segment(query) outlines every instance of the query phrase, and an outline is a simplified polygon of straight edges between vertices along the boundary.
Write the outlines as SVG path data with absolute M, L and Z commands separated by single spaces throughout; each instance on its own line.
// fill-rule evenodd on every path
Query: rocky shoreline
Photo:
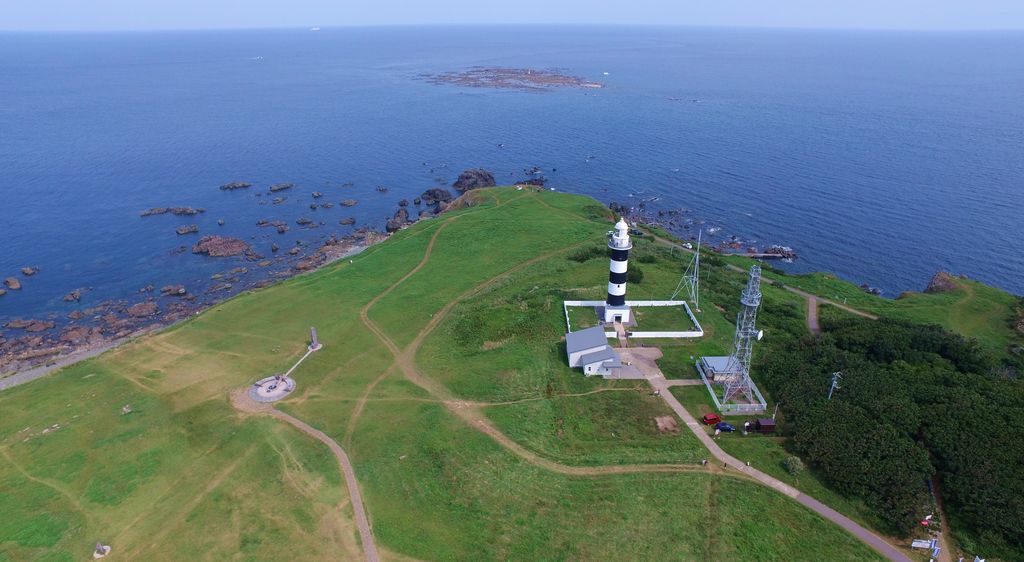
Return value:
M 793 248 L 779 244 L 771 244 L 759 247 L 753 242 L 745 241 L 734 235 L 723 238 L 718 234 L 722 228 L 715 226 L 709 226 L 707 223 L 686 217 L 687 209 L 662 209 L 655 211 L 649 209 L 646 200 L 641 200 L 634 206 L 612 201 L 608 205 L 612 211 L 632 221 L 662 228 L 674 234 L 696 243 L 698 229 L 704 230 L 703 244 L 720 254 L 737 254 L 762 259 L 774 259 L 791 262 L 799 257 Z
M 139 289 L 145 300 L 133 303 L 127 300 L 105 301 L 81 310 L 74 310 L 61 318 L 51 315 L 42 319 L 12 319 L 2 325 L 4 336 L 0 336 L 0 382 L 21 371 L 51 364 L 64 364 L 64 359 L 111 347 L 130 338 L 173 324 L 219 303 L 223 299 L 215 295 L 223 292 L 225 297 L 249 270 L 244 267 L 236 267 L 218 275 L 218 282 L 196 295 L 182 285 L 167 285 L 159 289 L 149 286 Z M 232 294 L 264 287 L 278 280 L 315 270 L 341 258 L 353 255 L 387 238 L 384 234 L 367 229 L 345 237 L 331 237 L 309 255 L 289 259 L 291 266 L 281 274 L 266 278 L 242 283 Z
M 256 252 L 251 244 L 239 238 L 216 235 L 203 236 L 192 245 L 172 249 L 172 254 L 190 252 L 204 259 L 226 260 L 233 266 L 211 276 L 207 285 L 191 288 L 182 284 L 148 285 L 139 289 L 137 299 L 113 299 L 81 306 L 63 314 L 51 313 L 42 318 L 10 318 L 0 325 L 0 382 L 22 371 L 53 365 L 64 365 L 68 358 L 83 356 L 185 319 L 235 294 L 264 287 L 278 280 L 313 271 L 341 258 L 353 255 L 386 239 L 388 235 L 423 219 L 433 218 L 447 211 L 455 203 L 455 196 L 445 188 L 427 188 L 411 205 L 407 199 L 399 201 L 394 215 L 385 222 L 387 234 L 363 227 L 343 236 L 333 235 L 322 239 L 318 246 L 308 246 L 300 240 L 285 252 L 274 242 L 270 247 L 272 256 L 268 258 Z M 480 168 L 463 172 L 452 186 L 460 193 L 495 185 L 494 175 Z M 140 213 L 142 217 L 161 215 L 193 216 L 206 210 L 189 207 L 154 207 Z M 287 222 L 280 220 L 259 220 L 256 228 L 272 227 L 282 234 L 290 230 Z M 76 306 L 91 289 L 83 287 L 72 291 L 63 297 L 63 301 Z M 5 278 L 2 292 L 23 290 L 23 283 L 16 277 Z M 293 222 L 303 229 L 319 227 L 323 223 L 302 216 Z M 233 182 L 220 187 L 224 191 L 253 188 L 250 182 Z M 270 193 L 293 189 L 294 184 L 282 183 L 271 186 Z M 199 230 L 192 225 L 178 228 L 179 234 L 192 234 Z M 38 274 L 39 268 L 24 267 L 21 275 L 28 277 Z M 353 216 L 338 220 L 341 226 L 355 225 Z M 356 205 L 355 199 L 341 201 L 343 207 Z M 319 200 L 324 193 L 313 192 L 313 200 Z
M 252 242 L 236 237 L 201 233 L 198 224 L 180 224 L 175 228 L 180 236 L 198 236 L 189 244 L 170 250 L 170 255 L 193 254 L 199 259 L 224 260 L 227 266 L 203 283 L 188 286 L 173 281 L 139 288 L 136 297 L 88 302 L 99 297 L 88 287 L 77 288 L 64 295 L 62 300 L 75 308 L 63 314 L 51 313 L 41 318 L 5 318 L 0 325 L 0 380 L 12 373 L 44 365 L 60 363 L 68 357 L 98 349 L 181 320 L 238 293 L 266 286 L 278 280 L 318 269 L 335 260 L 362 250 L 420 220 L 436 217 L 455 205 L 457 197 L 473 190 L 497 185 L 494 174 L 480 167 L 462 171 L 449 188 L 428 187 L 417 197 L 397 201 L 394 213 L 384 219 L 384 234 L 362 226 L 346 235 L 323 236 L 313 246 L 299 239 L 291 246 L 268 241 L 269 233 L 260 236 L 270 248 L 267 256 L 257 252 Z M 323 191 L 311 191 L 308 215 L 290 219 L 259 219 L 255 224 L 257 232 L 266 229 L 283 236 L 293 228 L 312 231 L 328 224 L 311 212 L 335 206 Z M 643 223 L 658 225 L 675 232 L 688 230 L 693 221 L 684 217 L 685 210 L 649 210 L 646 200 L 634 207 L 612 202 L 609 206 L 616 212 Z M 274 183 L 260 188 L 248 181 L 236 181 L 219 186 L 222 192 L 247 191 L 250 199 L 262 205 L 285 198 L 278 193 L 287 192 L 294 198 L 303 196 L 301 186 L 288 182 Z M 139 213 L 141 217 L 175 216 L 187 219 L 205 213 L 206 209 L 187 206 L 152 207 Z M 37 267 L 24 266 L 21 277 L 7 277 L 0 286 L 0 298 L 12 298 L 3 294 L 27 290 L 23 280 L 41 273 Z M 542 188 L 547 181 L 540 167 L 523 168 L 525 178 L 514 184 Z M 743 250 L 735 237 L 716 246 L 720 251 Z M 764 254 L 778 253 L 781 258 L 790 257 L 788 247 L 765 247 Z M 359 204 L 352 197 L 335 200 L 342 209 Z M 342 217 L 335 222 L 341 226 L 355 226 L 355 217 Z M 377 193 L 387 193 L 387 188 L 378 185 Z M 218 219 L 217 224 L 223 227 L 224 219 Z

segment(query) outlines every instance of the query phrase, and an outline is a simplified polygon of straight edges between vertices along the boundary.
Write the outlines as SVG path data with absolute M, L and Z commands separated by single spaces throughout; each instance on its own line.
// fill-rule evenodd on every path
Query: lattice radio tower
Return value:
M 750 367 L 753 343 L 761 339 L 763 332 L 758 331 L 756 327 L 756 315 L 762 297 L 760 289 L 761 271 L 760 266 L 754 265 L 750 268 L 748 284 L 742 293 L 741 302 L 743 308 L 738 315 L 734 343 L 734 349 L 729 362 L 730 367 L 729 371 L 736 374 L 725 381 L 722 403 L 729 401 L 741 395 L 749 404 L 755 401 L 753 386 L 750 376 Z
M 693 256 L 684 274 L 669 300 L 674 300 L 679 293 L 685 288 L 689 296 L 689 300 L 693 305 L 695 311 L 700 312 L 699 302 L 700 254 L 700 249 L 702 230 L 698 234 L 698 239 L 696 248 Z

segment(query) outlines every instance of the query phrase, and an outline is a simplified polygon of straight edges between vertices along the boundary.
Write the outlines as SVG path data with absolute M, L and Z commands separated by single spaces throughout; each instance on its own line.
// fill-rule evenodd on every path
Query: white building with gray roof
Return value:
M 565 334 L 569 367 L 582 368 L 585 375 L 589 376 L 598 375 L 608 378 L 615 378 L 617 369 L 623 366 L 618 353 L 609 345 L 603 326 L 597 326 Z

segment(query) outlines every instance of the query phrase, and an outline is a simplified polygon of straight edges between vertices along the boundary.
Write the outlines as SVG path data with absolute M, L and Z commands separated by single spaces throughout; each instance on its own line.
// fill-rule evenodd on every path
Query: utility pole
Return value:
M 830 400 L 832 396 L 834 391 L 839 388 L 839 381 L 842 377 L 842 372 L 836 372 L 832 374 L 832 378 L 831 385 L 829 390 L 828 399 Z

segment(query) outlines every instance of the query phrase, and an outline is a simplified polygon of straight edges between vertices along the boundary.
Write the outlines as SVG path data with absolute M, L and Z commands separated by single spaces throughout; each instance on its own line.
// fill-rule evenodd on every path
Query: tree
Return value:
M 793 476 L 798 476 L 805 468 L 803 463 L 799 457 L 795 456 L 789 456 L 784 460 L 783 465 L 789 474 Z

